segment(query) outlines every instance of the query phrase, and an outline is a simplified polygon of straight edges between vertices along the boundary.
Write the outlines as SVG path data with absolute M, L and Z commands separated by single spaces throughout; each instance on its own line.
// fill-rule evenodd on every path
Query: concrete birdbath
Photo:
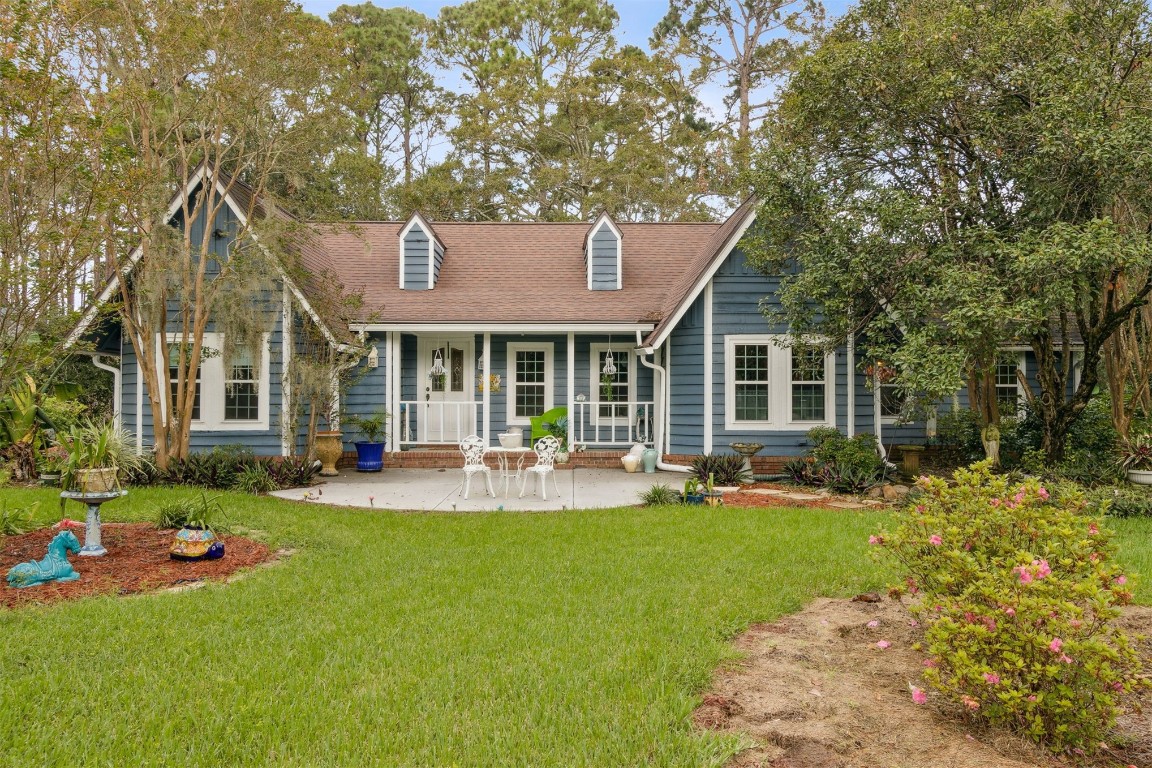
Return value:
M 121 490 L 114 490 L 103 492 L 89 492 L 65 491 L 61 493 L 61 498 L 68 500 L 74 500 L 86 505 L 87 513 L 85 532 L 85 542 L 79 553 L 80 556 L 103 556 L 107 554 L 107 550 L 102 546 L 101 533 L 100 506 L 105 503 L 127 495 L 127 491 Z
M 731 443 L 729 447 L 734 451 L 744 457 L 744 464 L 743 469 L 751 476 L 753 472 L 750 459 L 757 453 L 764 448 L 764 444 L 754 443 L 743 443 L 738 442 Z

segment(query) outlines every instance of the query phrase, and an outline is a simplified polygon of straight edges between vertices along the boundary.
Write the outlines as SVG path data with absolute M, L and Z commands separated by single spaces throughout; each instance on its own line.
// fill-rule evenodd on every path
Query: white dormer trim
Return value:
M 607 225 L 616 237 L 617 250 L 616 259 L 616 290 L 622 289 L 622 245 L 623 237 L 621 231 L 607 211 L 600 214 L 594 221 L 586 237 L 585 248 L 587 289 L 592 291 L 592 276 L 593 262 L 591 250 L 594 236 L 599 233 L 603 226 Z
M 429 291 L 435 287 L 435 248 L 438 243 L 443 251 L 444 247 L 430 224 L 418 211 L 413 213 L 399 233 L 399 267 L 398 284 L 400 289 L 405 289 L 405 238 L 415 225 L 419 225 L 428 238 L 428 260 L 427 283 Z

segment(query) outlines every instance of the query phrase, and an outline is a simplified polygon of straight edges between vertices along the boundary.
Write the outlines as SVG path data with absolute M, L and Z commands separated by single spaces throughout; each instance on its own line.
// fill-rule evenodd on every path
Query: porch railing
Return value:
M 456 445 L 465 437 L 477 432 L 477 416 L 479 403 L 475 401 L 447 402 L 423 401 L 401 401 L 399 418 L 400 436 L 400 445 L 435 444 Z
M 579 401 L 574 404 L 573 438 L 575 443 L 593 447 L 630 445 L 637 443 L 651 444 L 653 440 L 653 401 L 611 401 Z

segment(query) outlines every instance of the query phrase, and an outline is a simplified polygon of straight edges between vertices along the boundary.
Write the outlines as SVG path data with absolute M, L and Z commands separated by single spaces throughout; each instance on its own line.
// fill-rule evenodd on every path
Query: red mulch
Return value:
M 168 553 L 175 531 L 158 529 L 147 523 L 103 523 L 102 542 L 109 554 L 101 557 L 68 556 L 81 579 L 71 582 L 54 582 L 22 589 L 10 587 L 4 578 L 10 568 L 18 563 L 45 558 L 50 540 L 60 531 L 48 528 L 4 539 L 0 553 L 0 606 L 15 608 L 38 603 L 48 603 L 99 594 L 131 594 L 159 589 L 180 584 L 210 580 L 222 580 L 236 572 L 274 558 L 267 545 L 240 536 L 224 536 L 225 556 L 218 560 L 181 562 L 170 559 Z M 77 537 L 83 545 L 83 529 L 76 529 Z
M 857 501 L 853 498 L 830 495 L 820 499 L 807 501 L 790 499 L 766 494 L 747 493 L 748 489 L 773 489 L 808 495 L 816 495 L 815 489 L 768 482 L 757 482 L 742 486 L 739 492 L 724 492 L 723 501 L 725 506 L 746 508 L 755 507 L 827 508 L 831 502 L 844 501 Z

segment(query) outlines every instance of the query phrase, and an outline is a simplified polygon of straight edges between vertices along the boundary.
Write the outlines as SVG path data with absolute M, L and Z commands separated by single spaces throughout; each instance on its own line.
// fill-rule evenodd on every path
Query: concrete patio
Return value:
M 672 472 L 640 473 L 629 474 L 620 469 L 588 468 L 578 467 L 555 472 L 559 496 L 550 476 L 547 480 L 548 500 L 544 500 L 540 494 L 532 495 L 533 479 L 529 478 L 526 495 L 519 499 L 520 482 L 512 478 L 506 493 L 500 473 L 493 470 L 492 477 L 496 498 L 488 496 L 482 475 L 473 477 L 468 501 L 461 494 L 464 476 L 460 469 L 409 469 L 387 468 L 378 473 L 360 473 L 344 468 L 337 477 L 322 478 L 322 483 L 307 489 L 290 489 L 272 493 L 277 497 L 314 503 L 392 510 L 455 511 L 511 510 L 520 511 L 558 511 L 566 509 L 606 508 L 639 504 L 638 494 L 659 482 L 680 490 L 688 474 Z

